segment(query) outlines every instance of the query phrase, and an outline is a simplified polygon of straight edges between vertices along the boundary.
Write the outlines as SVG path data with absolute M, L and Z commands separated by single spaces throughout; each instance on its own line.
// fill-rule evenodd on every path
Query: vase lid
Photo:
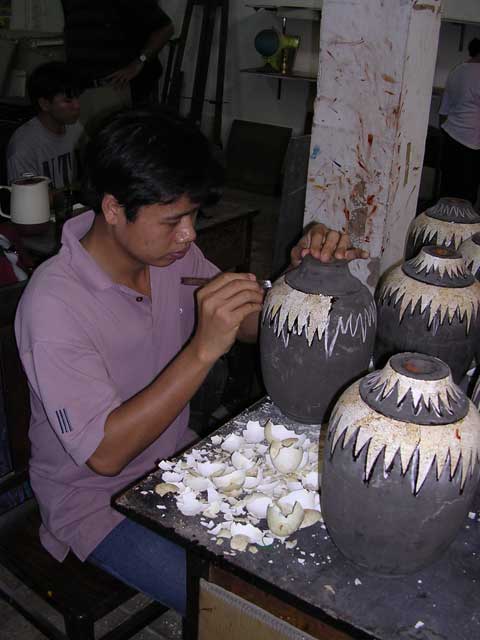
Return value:
M 435 205 L 426 210 L 426 214 L 428 217 L 447 222 L 453 222 L 461 224 L 471 224 L 480 223 L 480 216 L 473 207 L 470 201 L 458 198 L 443 197 Z
M 464 288 L 473 284 L 475 279 L 466 266 L 463 256 L 458 252 L 452 249 L 432 245 L 423 247 L 415 257 L 405 262 L 402 266 L 403 272 L 408 276 L 418 281 L 435 286 L 453 288 Z
M 407 352 L 393 355 L 384 368 L 366 375 L 360 383 L 360 395 L 366 404 L 383 415 L 399 421 L 423 425 L 444 425 L 453 423 L 465 417 L 469 409 L 469 401 L 463 392 L 453 381 L 448 365 L 436 357 L 418 353 Z
M 285 274 L 285 280 L 288 285 L 294 289 L 311 294 L 320 294 L 328 296 L 341 296 L 354 293 L 360 290 L 363 286 L 361 282 L 351 274 L 347 260 L 342 260 L 334 259 L 328 262 L 322 262 L 309 255 L 306 255 L 299 266 Z

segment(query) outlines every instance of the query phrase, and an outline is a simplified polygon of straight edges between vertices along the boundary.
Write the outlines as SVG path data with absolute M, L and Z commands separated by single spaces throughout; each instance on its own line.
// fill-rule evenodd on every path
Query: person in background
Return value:
M 72 185 L 78 180 L 78 149 L 85 130 L 79 121 L 80 110 L 79 95 L 80 91 L 78 78 L 70 66 L 66 63 L 54 61 L 42 65 L 34 69 L 27 81 L 27 90 L 32 106 L 38 111 L 35 116 L 17 129 L 10 139 L 6 153 L 8 179 L 9 183 L 27 173 L 50 177 L 52 189 L 59 190 Z
M 440 196 L 465 198 L 475 206 L 480 179 L 480 39 L 474 38 L 468 45 L 470 58 L 452 70 L 448 77 L 439 112 L 441 129 L 443 129 L 442 174 Z
M 111 507 L 112 496 L 188 444 L 194 436 L 188 429 L 188 404 L 218 358 L 228 351 L 236 339 L 255 342 L 264 293 L 252 273 L 220 273 L 195 244 L 195 217 L 200 206 L 219 185 L 223 173 L 201 131 L 176 116 L 153 107 L 116 113 L 88 144 L 84 196 L 93 209 L 64 223 L 61 252 L 36 269 L 21 299 L 15 322 L 18 350 L 30 384 L 32 416 L 29 435 L 31 440 L 30 480 L 42 514 L 41 540 L 46 549 L 61 562 L 71 549 L 83 561 L 93 562 L 142 592 L 185 615 L 185 555 L 182 548 L 121 515 Z M 316 224 L 291 253 L 295 265 L 308 253 L 319 259 L 366 257 L 363 251 L 351 248 L 349 237 Z M 198 289 L 182 284 L 182 276 L 211 278 L 211 282 Z
M 85 108 L 91 111 L 91 102 L 95 99 L 97 104 L 107 100 L 109 105 L 116 96 L 117 104 L 129 103 L 129 98 L 124 96 L 131 94 L 131 103 L 136 106 L 150 102 L 156 102 L 158 95 L 158 80 L 163 70 L 157 55 L 173 35 L 173 26 L 171 20 L 158 6 L 158 0 L 67 0 L 62 0 L 65 22 L 64 29 L 67 61 L 73 65 L 82 76 L 84 87 L 88 90 L 82 98 L 82 112 L 84 102 L 89 104 Z

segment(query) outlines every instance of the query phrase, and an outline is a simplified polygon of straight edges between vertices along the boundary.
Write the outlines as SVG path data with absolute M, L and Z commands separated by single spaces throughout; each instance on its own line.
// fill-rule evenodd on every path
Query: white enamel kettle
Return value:
M 11 186 L 0 186 L 0 189 L 6 189 L 11 192 L 10 207 L 10 215 L 6 214 L 0 209 L 0 216 L 10 219 L 14 224 L 19 225 L 18 229 L 20 233 L 29 234 L 40 233 L 44 229 L 50 218 L 49 188 L 50 178 L 43 176 L 32 176 L 28 175 L 20 178 L 12 182 Z

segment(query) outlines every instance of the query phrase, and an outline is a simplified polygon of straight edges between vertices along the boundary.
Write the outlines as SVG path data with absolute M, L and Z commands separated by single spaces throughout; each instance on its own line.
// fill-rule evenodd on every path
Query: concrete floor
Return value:
M 252 247 L 251 271 L 261 278 L 266 278 L 270 276 L 274 234 L 279 204 L 278 200 L 258 195 L 258 206 L 262 212 L 254 220 Z M 45 640 L 46 636 L 39 631 L 26 620 L 8 603 L 0 599 L 0 640 Z M 26 602 L 31 610 L 38 610 L 52 621 L 60 630 L 63 626 L 62 619 L 53 609 L 34 594 L 6 570 L 0 567 L 0 585 Z M 179 640 L 181 636 L 181 618 L 172 610 L 159 617 L 156 621 L 134 636 L 133 640 Z M 113 612 L 106 620 L 96 624 L 96 632 L 99 638 L 129 614 L 133 608 L 138 607 L 148 601 L 144 596 L 138 596 Z

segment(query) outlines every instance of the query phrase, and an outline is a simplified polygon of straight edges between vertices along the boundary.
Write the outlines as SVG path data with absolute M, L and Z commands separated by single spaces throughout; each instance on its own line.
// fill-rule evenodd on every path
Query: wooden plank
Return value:
M 280 619 L 320 640 L 351 640 L 354 636 L 337 629 L 318 619 L 279 599 L 266 591 L 262 590 L 229 572 L 217 566 L 211 565 L 209 579 L 213 583 L 270 613 Z M 205 605 L 201 601 L 200 610 Z M 230 635 L 228 640 L 235 640 Z M 253 635 L 249 637 L 257 637 Z

